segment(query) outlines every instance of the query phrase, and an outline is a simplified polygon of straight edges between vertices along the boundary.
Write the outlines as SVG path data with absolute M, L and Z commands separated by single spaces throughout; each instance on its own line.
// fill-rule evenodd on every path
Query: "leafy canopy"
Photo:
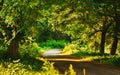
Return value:
M 13 40 L 13 39 L 18 41 L 22 38 L 19 37 L 24 37 L 22 36 L 30 34 L 31 31 L 30 28 L 35 27 L 36 27 L 36 23 L 39 16 L 39 10 L 40 6 L 39 6 L 41 1 L 35 0 L 4 0 L 4 2 L 2 8 L 0 12 L 1 15 L 0 15 L 2 19 L 1 27 L 2 29 L 1 28 L 2 35 L 4 39 L 4 42 L 9 43 L 11 43 L 9 42 Z

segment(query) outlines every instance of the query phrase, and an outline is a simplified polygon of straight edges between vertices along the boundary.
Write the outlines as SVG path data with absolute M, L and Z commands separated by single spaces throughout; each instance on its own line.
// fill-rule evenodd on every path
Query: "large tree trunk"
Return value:
M 106 32 L 102 32 L 101 36 L 100 49 L 100 53 L 103 54 L 104 54 L 104 51 L 105 39 Z
M 18 42 L 13 40 L 14 41 L 11 41 L 10 45 L 8 47 L 8 54 L 7 52 L 8 57 L 15 59 L 19 58 L 18 57 L 18 53 L 19 43 Z
M 111 52 L 110 53 L 111 55 L 115 55 L 117 47 L 118 42 L 118 38 L 116 37 L 115 36 L 112 44 Z

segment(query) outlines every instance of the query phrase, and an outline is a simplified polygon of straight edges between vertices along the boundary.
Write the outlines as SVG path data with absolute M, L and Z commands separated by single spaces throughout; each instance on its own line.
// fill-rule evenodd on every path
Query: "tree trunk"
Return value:
M 8 57 L 15 59 L 19 58 L 18 57 L 18 53 L 19 43 L 16 41 L 11 41 L 10 45 L 8 47 L 8 54 L 7 52 Z
M 116 37 L 115 36 L 112 44 L 111 52 L 110 53 L 111 55 L 115 55 L 117 47 L 118 42 L 118 38 Z
M 105 39 L 106 32 L 102 32 L 101 36 L 100 49 L 100 53 L 103 54 L 104 54 L 104 51 Z
M 1 11 L 4 1 L 5 0 L 2 0 L 0 3 L 0 9 Z

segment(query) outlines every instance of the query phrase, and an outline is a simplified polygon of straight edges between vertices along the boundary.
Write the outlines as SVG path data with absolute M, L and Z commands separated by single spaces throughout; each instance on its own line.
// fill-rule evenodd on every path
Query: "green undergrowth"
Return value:
M 56 40 L 58 41 L 54 40 L 47 40 L 49 41 L 37 43 L 35 42 L 29 44 L 25 43 L 26 44 L 20 44 L 20 46 L 19 51 L 21 56 L 28 55 L 33 56 L 31 57 L 35 57 L 39 56 L 46 51 L 51 50 L 49 49 L 59 48 L 63 48 L 66 44 L 67 42 L 63 40 Z
M 0 75 L 71 75 L 75 74 L 74 69 L 73 71 L 73 67 L 70 66 L 69 70 L 68 70 L 63 74 L 62 74 L 56 69 L 55 68 L 53 65 L 54 65 L 54 62 L 50 62 L 46 60 L 39 60 L 35 58 L 38 57 L 39 57 L 42 52 L 43 54 L 43 52 L 48 50 L 52 48 L 59 47 L 63 47 L 63 42 L 65 45 L 65 43 L 66 42 L 62 41 L 60 42 L 59 42 L 57 46 L 51 47 L 51 45 L 47 46 L 47 43 L 44 47 L 39 45 L 39 44 L 34 42 L 29 44 L 28 43 L 20 44 L 19 51 L 19 59 L 17 60 L 13 60 L 9 58 L 6 58 L 5 55 L 6 51 L 7 53 L 7 49 L 6 47 L 0 46 Z M 60 45 L 61 43 L 62 45 Z
M 45 42 L 41 42 L 40 41 L 39 46 L 43 48 L 49 47 L 47 48 L 64 48 L 64 47 L 67 43 L 67 41 L 63 40 L 48 40 Z
M 75 44 L 69 44 L 65 45 L 65 46 L 62 52 L 62 53 L 68 55 L 73 54 L 79 51 L 77 48 L 77 45 Z
M 92 60 L 92 61 L 102 63 L 100 64 L 105 64 L 113 66 L 120 67 L 120 56 L 119 55 L 115 55 L 113 56 L 103 56 Z
M 45 59 L 39 60 L 36 58 L 32 58 L 28 57 L 30 58 L 24 58 L 16 60 L 6 59 L 7 60 L 0 59 L 0 75 L 76 75 L 76 73 L 73 69 L 73 67 L 71 64 L 68 70 L 64 72 L 66 73 L 62 74 L 56 69 L 55 68 L 53 65 L 54 65 L 54 62 L 50 62 Z
M 109 56 L 109 54 L 105 53 L 103 54 L 96 52 L 82 51 L 81 51 L 71 54 L 72 56 L 77 57 L 83 58 L 92 57 L 99 56 L 97 57 L 102 56 Z
M 34 42 L 35 43 L 31 43 L 28 45 L 29 44 L 24 44 L 20 45 L 20 46 L 19 50 L 20 56 L 28 55 L 32 57 L 36 57 L 39 56 L 44 52 L 52 48 L 48 47 L 44 47 L 44 48 L 39 46 L 38 43 Z
M 71 55 L 74 57 L 90 60 L 89 61 L 97 62 L 103 64 L 107 64 L 108 65 L 120 67 L 120 55 L 110 55 L 106 53 L 103 54 L 96 52 L 82 51 L 80 51 Z
M 94 50 L 90 50 L 87 48 L 85 47 L 87 46 L 81 45 L 79 47 L 79 45 L 72 43 L 71 44 L 67 44 L 64 48 L 62 53 L 67 55 L 71 55 L 72 57 L 84 59 L 90 61 L 97 62 L 102 64 L 106 64 L 114 66 L 120 67 L 120 55 L 118 51 L 116 55 L 110 55 L 109 52 L 107 52 L 103 54 L 99 53 L 99 52 Z

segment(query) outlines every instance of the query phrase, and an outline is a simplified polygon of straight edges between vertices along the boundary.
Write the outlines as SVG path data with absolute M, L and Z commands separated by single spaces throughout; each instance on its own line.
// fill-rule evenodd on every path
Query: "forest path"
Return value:
M 42 54 L 41 56 L 46 57 L 50 57 L 53 56 L 51 57 L 61 55 L 62 49 L 51 49 L 47 51 Z
M 71 63 L 73 66 L 74 71 L 75 69 L 76 75 L 119 75 L 120 75 L 120 68 L 115 67 L 107 65 L 100 64 L 89 61 L 84 59 L 76 58 L 66 55 L 55 55 L 57 56 L 53 55 L 55 56 L 50 55 L 52 56 L 50 56 L 45 57 L 44 55 L 44 58 L 48 58 L 46 59 L 52 62 L 55 62 L 54 65 L 56 69 L 57 69 L 62 73 L 64 73 L 67 69 L 68 71 L 68 69 Z M 84 70 L 86 73 L 86 74 L 83 73 Z
M 71 58 L 64 56 L 66 57 L 48 57 L 47 60 L 49 60 L 51 62 L 55 62 L 54 65 L 54 67 L 60 71 L 60 73 L 63 73 L 61 74 L 65 73 L 66 69 L 67 71 L 70 65 L 71 64 L 72 64 L 74 71 L 75 69 L 76 75 L 119 75 L 120 75 L 120 68 L 107 65 L 103 65 L 103 64 L 96 63 L 82 59 L 77 58 L 73 58 L 69 57 Z M 83 73 L 84 70 L 86 73 L 86 74 Z

